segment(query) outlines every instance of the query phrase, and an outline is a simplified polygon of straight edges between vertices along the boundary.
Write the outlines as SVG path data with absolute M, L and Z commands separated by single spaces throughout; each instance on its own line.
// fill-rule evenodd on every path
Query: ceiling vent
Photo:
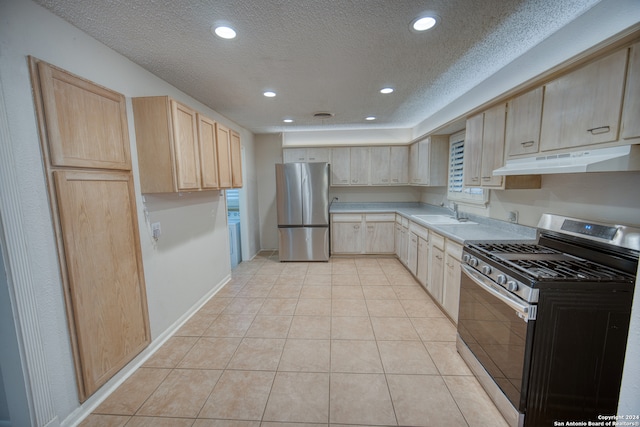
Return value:
M 317 112 L 313 114 L 313 117 L 319 119 L 328 119 L 333 117 L 334 115 L 333 113 L 327 112 Z

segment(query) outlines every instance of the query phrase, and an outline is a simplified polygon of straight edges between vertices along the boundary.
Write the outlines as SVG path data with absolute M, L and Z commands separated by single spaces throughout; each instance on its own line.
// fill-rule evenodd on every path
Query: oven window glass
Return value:
M 462 271 L 458 331 L 462 339 L 495 382 L 515 407 L 523 411 L 526 398 L 521 392 L 523 385 L 523 372 L 525 365 L 527 326 L 533 328 L 534 321 L 528 323 L 521 319 L 513 309 L 483 289 Z

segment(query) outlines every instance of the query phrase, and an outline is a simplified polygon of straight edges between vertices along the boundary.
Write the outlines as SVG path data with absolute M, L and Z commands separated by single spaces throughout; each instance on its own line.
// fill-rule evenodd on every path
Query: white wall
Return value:
M 96 403 L 91 400 L 79 407 L 60 276 L 32 98 L 26 56 L 31 55 L 121 93 L 127 97 L 129 128 L 141 234 L 141 243 L 149 306 L 151 331 L 154 338 L 159 337 L 212 289 L 228 277 L 230 269 L 225 203 L 216 192 L 193 194 L 166 199 L 159 196 L 150 196 L 145 204 L 151 221 L 161 220 L 163 235 L 157 244 L 149 237 L 139 185 L 135 140 L 130 97 L 154 95 L 169 95 L 187 104 L 240 133 L 246 157 L 253 161 L 253 137 L 251 133 L 176 89 L 32 2 L 21 0 L 3 0 L 0 4 L 0 80 L 7 105 L 9 155 L 0 159 L 1 168 L 16 165 L 16 189 L 23 226 L 21 238 L 26 242 L 31 283 L 14 283 L 15 287 L 32 286 L 38 309 L 38 321 L 42 344 L 46 350 L 45 370 L 55 415 L 52 425 L 70 423 L 89 405 Z M 243 225 L 248 240 L 247 251 L 257 250 L 257 226 L 249 222 Z M 251 198 L 256 191 L 249 187 L 256 182 L 253 165 L 245 165 L 247 192 Z M 244 204 L 249 213 L 257 211 L 256 203 L 248 201 L 245 194 Z M 0 187 L 5 192 L 7 183 L 1 182 Z M 5 227 L 13 228 L 16 224 L 3 223 Z
M 278 249 L 277 215 L 276 202 L 275 164 L 282 163 L 282 134 L 260 134 L 255 136 L 255 144 L 256 156 L 259 160 L 256 164 L 256 173 L 258 177 L 258 188 L 260 235 L 260 244 L 262 249 Z

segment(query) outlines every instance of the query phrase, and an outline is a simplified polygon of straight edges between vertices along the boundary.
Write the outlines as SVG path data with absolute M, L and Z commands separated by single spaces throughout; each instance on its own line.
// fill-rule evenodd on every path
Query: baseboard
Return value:
M 141 366 L 170 338 L 203 306 L 225 285 L 232 279 L 230 273 L 215 286 L 197 302 L 182 316 L 154 340 L 135 358 L 89 398 L 79 407 L 70 414 L 60 425 L 62 427 L 72 427 L 76 426 L 92 413 L 97 407 Z M 11 424 L 4 426 L 0 420 L 0 427 L 11 427 Z

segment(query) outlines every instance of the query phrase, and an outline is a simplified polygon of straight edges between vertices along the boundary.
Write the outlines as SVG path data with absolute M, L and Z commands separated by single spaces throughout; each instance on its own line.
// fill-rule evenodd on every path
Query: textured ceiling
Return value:
M 279 132 L 285 130 L 411 128 L 442 108 L 594 5 L 599 0 L 324 0 L 109 0 L 35 0 L 41 5 L 219 113 L 256 133 Z M 419 34 L 409 30 L 410 21 L 425 11 L 433 11 L 441 20 L 433 30 Z M 210 26 L 219 19 L 229 22 L 239 34 L 235 40 L 223 40 L 211 35 Z M 330 111 L 335 117 L 320 121 L 311 116 L 318 111 Z M 383 96 L 378 91 L 385 86 L 395 87 L 395 93 Z M 276 98 L 265 98 L 262 94 L 266 89 L 277 92 Z M 363 118 L 376 115 L 377 121 L 367 122 Z M 291 117 L 295 123 L 283 124 L 284 117 Z

